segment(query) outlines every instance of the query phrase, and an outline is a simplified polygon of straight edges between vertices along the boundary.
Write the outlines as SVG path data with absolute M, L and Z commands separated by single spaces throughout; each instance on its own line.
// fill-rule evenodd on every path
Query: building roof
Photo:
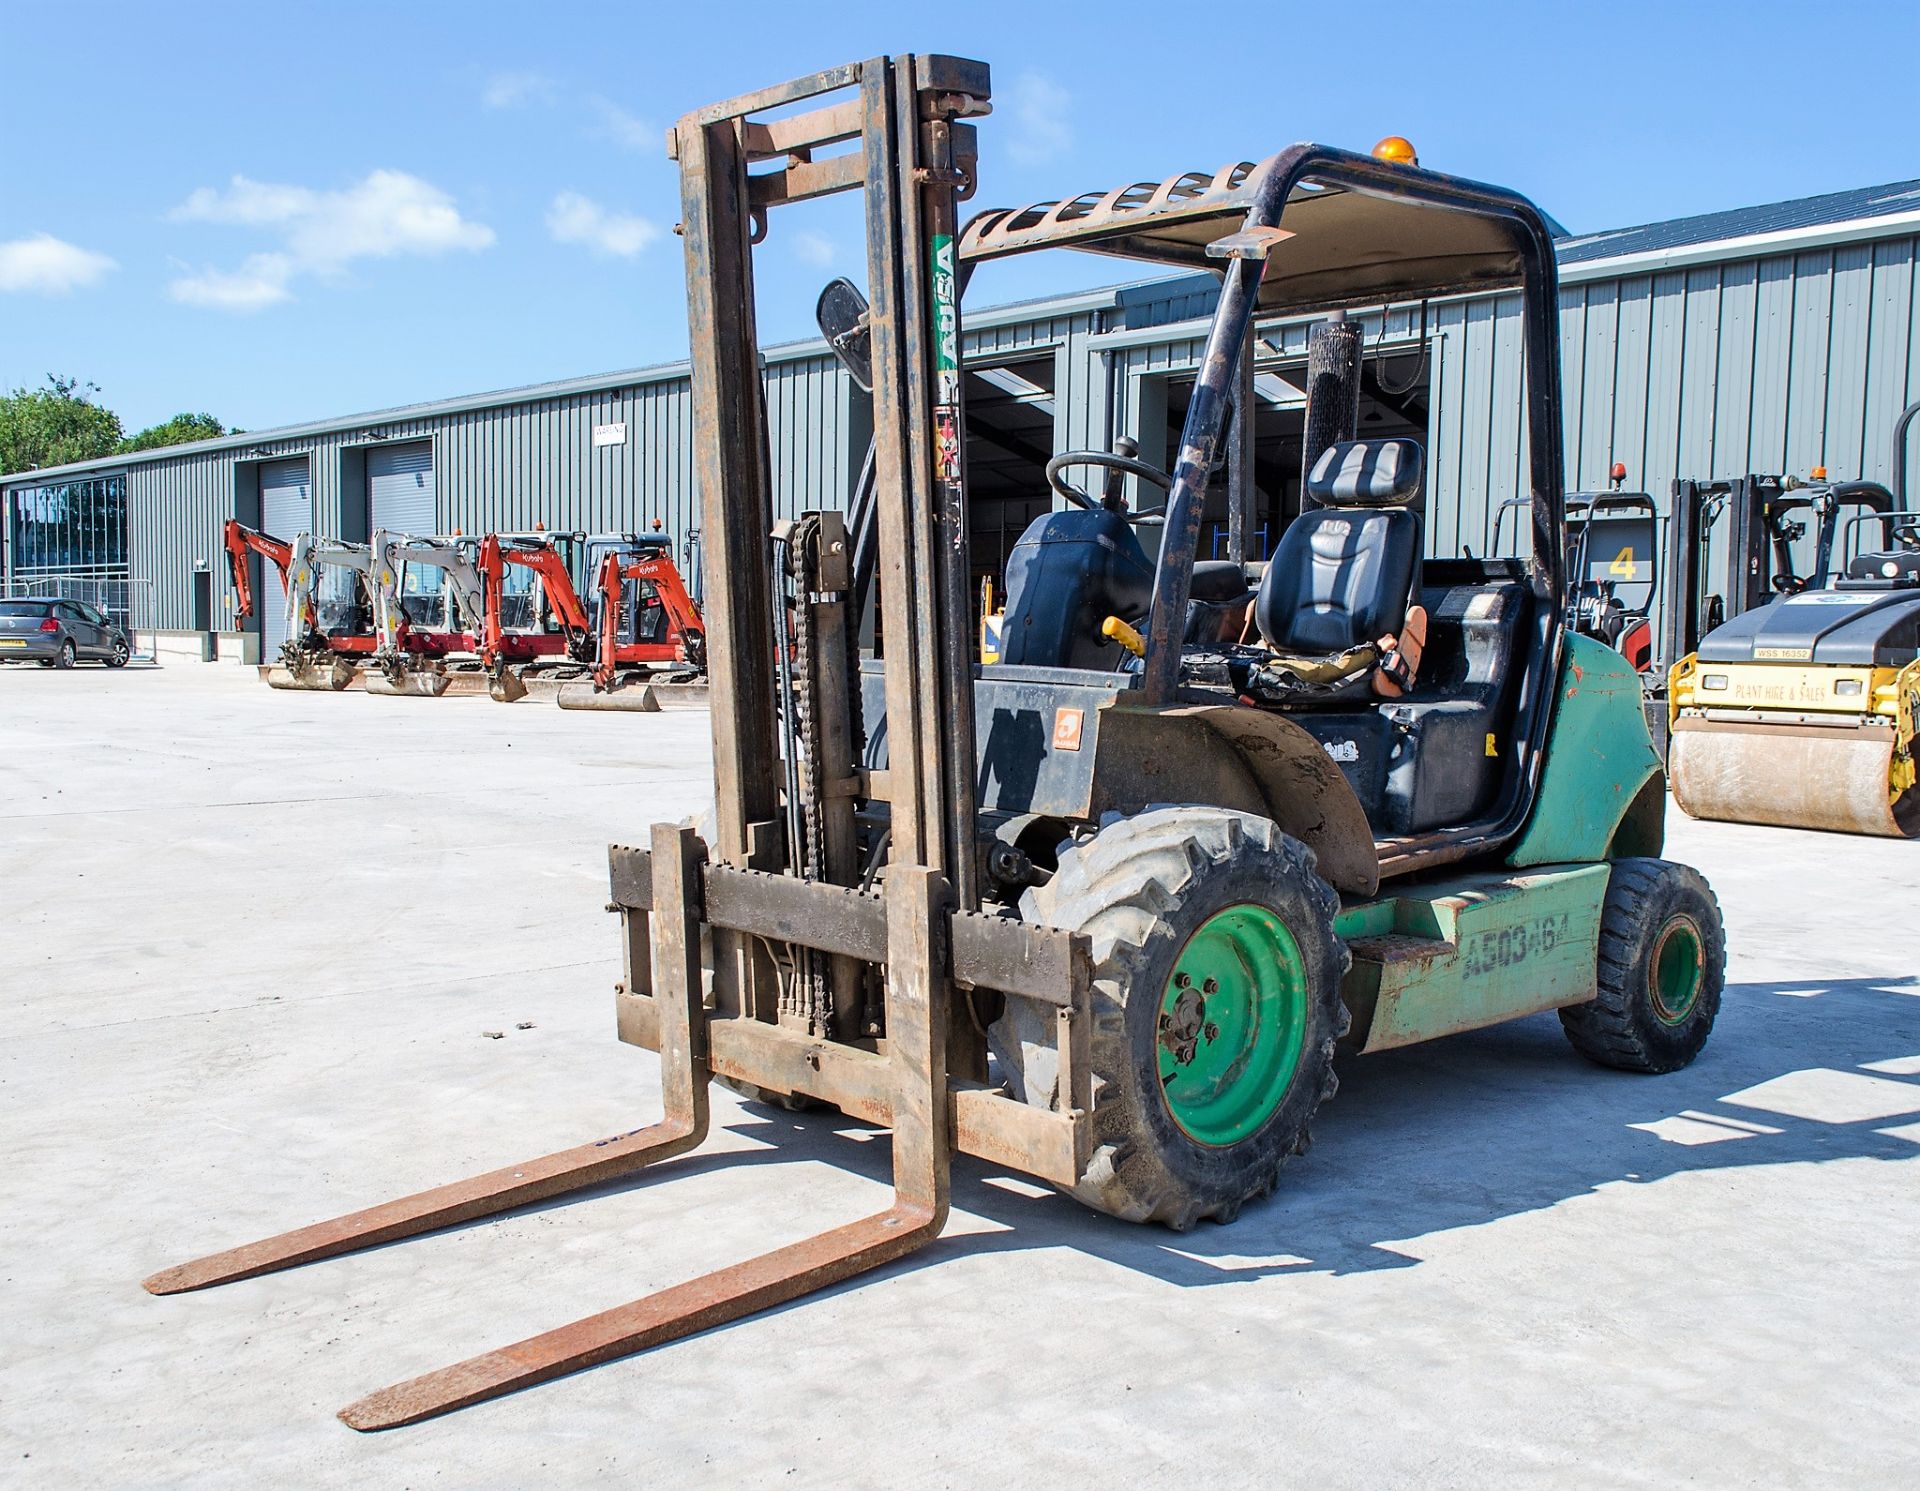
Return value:
M 1556 244 L 1562 266 L 1846 223 L 1852 223 L 1920 212 L 1920 179 L 1911 180 L 1568 237 Z

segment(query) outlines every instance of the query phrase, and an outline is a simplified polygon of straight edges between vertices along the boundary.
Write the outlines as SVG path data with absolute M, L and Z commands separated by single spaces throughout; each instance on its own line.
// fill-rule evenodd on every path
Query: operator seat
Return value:
M 1310 666 L 1328 665 L 1401 630 L 1419 580 L 1422 532 L 1419 508 L 1424 467 L 1422 447 L 1410 438 L 1337 442 L 1322 453 L 1307 476 L 1306 492 L 1315 504 L 1290 523 L 1264 575 L 1255 603 L 1255 621 L 1264 639 L 1284 662 L 1297 660 Z M 1366 668 L 1354 675 L 1364 684 Z

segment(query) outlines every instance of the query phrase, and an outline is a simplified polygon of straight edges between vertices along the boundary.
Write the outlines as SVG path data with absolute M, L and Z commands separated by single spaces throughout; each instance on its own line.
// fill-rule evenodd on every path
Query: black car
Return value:
M 65 598 L 0 600 L 0 662 L 36 661 L 43 667 L 71 668 L 82 659 L 99 661 L 112 668 L 124 667 L 131 655 L 131 640 L 121 626 L 89 604 Z

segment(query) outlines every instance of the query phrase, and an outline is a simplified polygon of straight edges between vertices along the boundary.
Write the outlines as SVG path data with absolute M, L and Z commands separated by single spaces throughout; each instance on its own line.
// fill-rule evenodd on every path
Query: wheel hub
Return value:
M 1703 983 L 1704 953 L 1700 931 L 1690 918 L 1676 915 L 1662 929 L 1656 941 L 1648 966 L 1650 1000 L 1656 1017 L 1666 1025 L 1678 1025 L 1684 1022 L 1697 1004 Z
M 1181 951 L 1163 995 L 1156 1032 L 1159 1077 L 1168 1112 L 1182 1132 L 1198 1143 L 1219 1146 L 1234 1144 L 1257 1132 L 1284 1100 L 1299 1064 L 1306 1032 L 1307 990 L 1305 967 L 1296 942 L 1278 916 L 1265 907 L 1247 903 L 1215 913 L 1194 932 Z

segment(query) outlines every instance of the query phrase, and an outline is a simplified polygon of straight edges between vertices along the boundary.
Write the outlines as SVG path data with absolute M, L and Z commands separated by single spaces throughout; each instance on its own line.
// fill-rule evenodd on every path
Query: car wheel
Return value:
M 66 639 L 61 645 L 60 651 L 54 663 L 58 669 L 72 669 L 77 663 L 77 653 L 76 644 L 70 639 Z
M 130 658 L 130 645 L 124 637 L 115 637 L 111 650 L 104 662 L 108 668 L 121 668 L 126 666 Z

